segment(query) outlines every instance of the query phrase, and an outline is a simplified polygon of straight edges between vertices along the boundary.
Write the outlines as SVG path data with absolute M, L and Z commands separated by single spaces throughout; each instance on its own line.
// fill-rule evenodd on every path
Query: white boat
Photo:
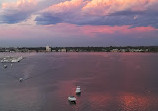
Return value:
M 70 102 L 76 102 L 76 98 L 73 96 L 69 96 L 68 99 Z
M 23 78 L 19 78 L 19 82 L 22 82 L 23 80 Z
M 76 91 L 75 90 L 76 94 L 80 94 L 81 93 L 81 89 L 80 86 L 77 86 Z
M 1 61 L 2 63 L 7 62 L 8 62 L 10 61 L 6 59 L 2 59 Z
M 5 68 L 7 68 L 7 65 L 2 66 Z
M 15 62 L 19 62 L 19 60 L 17 59 L 13 59 L 10 61 L 14 63 Z

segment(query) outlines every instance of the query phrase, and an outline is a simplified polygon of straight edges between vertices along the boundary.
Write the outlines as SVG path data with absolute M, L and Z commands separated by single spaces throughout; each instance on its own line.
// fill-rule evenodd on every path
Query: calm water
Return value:
M 15 55 L 22 55 L 26 57 L 24 60 L 19 63 L 15 63 L 12 67 L 8 62 L 8 68 L 3 70 L 1 62 L 0 67 L 0 111 L 158 111 L 158 54 L 150 53 L 29 53 L 24 53 L 18 54 L 10 53 L 0 53 L 0 57 L 4 56 Z M 75 95 L 75 91 L 76 85 L 80 85 L 82 90 L 81 96 L 76 96 L 77 100 L 76 105 L 71 104 L 67 101 L 67 97 L 71 95 Z M 18 78 L 22 77 L 26 79 L 21 83 L 18 82 Z

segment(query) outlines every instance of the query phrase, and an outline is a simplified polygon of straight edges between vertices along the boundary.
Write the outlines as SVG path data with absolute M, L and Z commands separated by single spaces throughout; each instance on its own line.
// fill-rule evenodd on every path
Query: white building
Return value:
M 60 50 L 62 51 L 60 52 L 66 52 L 66 49 L 64 48 Z
M 46 46 L 46 52 L 51 52 L 51 48 L 48 46 Z
M 58 52 L 66 52 L 67 51 L 64 47 L 63 49 L 59 49 Z

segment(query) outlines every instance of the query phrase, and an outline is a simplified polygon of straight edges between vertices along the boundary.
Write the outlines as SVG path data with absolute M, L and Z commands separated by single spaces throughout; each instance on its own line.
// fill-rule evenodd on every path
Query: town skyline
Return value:
M 8 52 L 12 53 L 19 52 L 23 52 L 23 53 L 27 52 L 31 53 L 29 52 L 151 52 L 155 53 L 153 52 L 158 52 L 158 46 L 125 46 L 127 47 L 123 46 L 118 46 L 102 47 L 95 47 L 91 46 L 90 48 L 90 46 L 86 47 L 55 47 L 48 46 L 44 47 L 7 47 L 9 48 L 4 47 L 0 47 L 0 52 Z

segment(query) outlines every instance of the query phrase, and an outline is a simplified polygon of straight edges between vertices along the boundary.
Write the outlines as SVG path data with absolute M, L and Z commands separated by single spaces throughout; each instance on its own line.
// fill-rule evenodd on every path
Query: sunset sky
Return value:
M 158 0 L 0 0 L 0 47 L 8 47 L 35 46 L 44 46 L 49 45 L 53 47 L 60 46 L 139 46 L 146 45 L 144 46 L 158 45 Z

